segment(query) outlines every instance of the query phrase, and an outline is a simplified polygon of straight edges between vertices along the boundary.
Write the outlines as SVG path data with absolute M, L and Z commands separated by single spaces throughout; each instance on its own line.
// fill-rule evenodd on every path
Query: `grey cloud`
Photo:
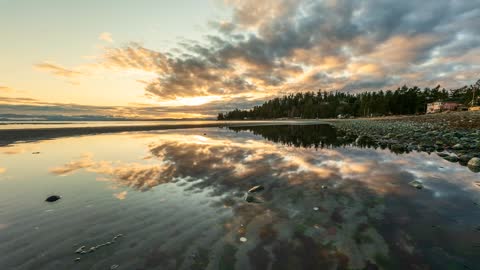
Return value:
M 225 22 L 210 22 L 210 26 L 219 30 L 218 34 L 208 36 L 203 44 L 192 41 L 182 41 L 180 53 L 174 54 L 162 53 L 147 49 L 137 44 L 131 44 L 125 47 L 111 50 L 108 63 L 115 66 L 144 69 L 158 73 L 158 77 L 146 86 L 147 95 L 163 98 L 208 95 L 227 95 L 265 91 L 273 95 L 285 90 L 306 87 L 329 89 L 344 89 L 350 87 L 395 87 L 397 82 L 404 82 L 409 74 L 416 72 L 425 77 L 416 79 L 422 85 L 430 82 L 432 75 L 427 72 L 432 68 L 420 65 L 447 56 L 461 60 L 467 53 L 480 47 L 480 41 L 476 36 L 480 28 L 478 20 L 480 1 L 460 1 L 438 0 L 417 1 L 371 0 L 362 1 L 344 0 L 314 1 L 310 0 L 256 1 L 232 1 L 227 1 L 233 8 L 232 20 Z M 359 64 L 360 59 L 362 64 L 375 64 L 379 71 L 373 74 L 353 68 L 348 70 L 350 64 Z M 316 69 L 321 76 L 305 76 L 306 67 Z M 448 72 L 451 64 L 443 60 L 440 68 Z M 338 76 L 346 70 L 353 76 Z M 455 76 L 451 71 L 444 76 L 450 77 Z M 472 66 L 474 70 L 480 71 L 478 66 Z M 468 78 L 472 82 L 478 78 Z

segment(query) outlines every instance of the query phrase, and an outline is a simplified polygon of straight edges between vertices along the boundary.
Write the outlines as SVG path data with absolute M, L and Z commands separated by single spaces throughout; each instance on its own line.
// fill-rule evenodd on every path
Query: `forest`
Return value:
M 357 93 L 350 93 L 341 91 L 331 92 L 323 91 L 311 92 L 301 92 L 271 99 L 260 105 L 248 110 L 241 110 L 237 109 L 224 113 L 219 113 L 217 119 L 222 120 L 265 119 L 288 118 L 302 118 L 306 119 L 321 118 L 335 118 L 340 115 L 346 117 L 363 117 L 393 115 L 425 114 L 427 103 L 438 101 L 453 101 L 467 105 L 471 104 L 475 92 L 480 93 L 480 79 L 476 84 L 456 89 L 447 90 L 438 86 L 434 88 L 429 88 L 421 89 L 417 86 L 411 87 L 404 86 L 396 90 L 380 91 L 373 91 Z

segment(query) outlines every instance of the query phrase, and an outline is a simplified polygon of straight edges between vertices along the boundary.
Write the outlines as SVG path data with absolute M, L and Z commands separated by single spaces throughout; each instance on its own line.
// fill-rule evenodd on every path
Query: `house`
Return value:
M 440 101 L 440 102 L 427 103 L 427 109 L 426 113 L 436 113 L 446 111 L 455 111 L 461 108 L 462 106 L 462 104 L 455 102 L 445 102 Z

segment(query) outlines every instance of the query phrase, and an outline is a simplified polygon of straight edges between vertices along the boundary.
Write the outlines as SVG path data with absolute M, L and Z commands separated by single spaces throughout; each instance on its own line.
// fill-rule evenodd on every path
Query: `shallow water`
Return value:
M 210 128 L 128 133 L 75 137 L 18 144 L 0 148 L 0 269 L 140 269 L 480 269 L 480 176 L 457 164 L 446 161 L 434 154 L 421 153 L 397 154 L 385 150 L 336 144 L 334 128 L 324 125 L 238 128 Z M 93 252 L 80 255 L 74 252 L 81 246 L 91 247 L 111 241 L 118 233 L 124 236 Z M 244 199 L 246 191 L 253 186 L 262 184 L 266 190 L 254 194 L 256 203 L 247 203 Z M 54 203 L 43 202 L 51 194 L 59 194 L 63 198 Z M 424 189 L 416 189 L 408 184 L 415 179 L 424 184 Z

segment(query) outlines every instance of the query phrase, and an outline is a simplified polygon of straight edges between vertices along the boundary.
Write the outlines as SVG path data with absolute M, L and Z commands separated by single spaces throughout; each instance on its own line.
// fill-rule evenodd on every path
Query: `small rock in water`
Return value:
M 82 246 L 78 248 L 75 252 L 76 253 L 82 253 L 82 250 L 83 252 L 86 247 L 84 246 Z
M 319 209 L 319 207 L 313 207 L 314 212 L 315 211 L 318 211 Z
M 244 237 L 240 237 L 239 241 L 240 240 L 242 242 L 246 242 L 247 240 L 248 239 Z
M 112 270 L 119 268 L 118 267 L 120 266 L 116 264 L 113 265 L 109 268 Z
M 73 260 L 76 262 L 77 262 L 81 260 L 81 259 L 82 258 L 78 257 Z
M 418 189 L 422 189 L 423 188 L 423 184 L 420 182 L 415 180 L 411 182 L 408 184 Z
M 249 189 L 248 192 L 248 193 L 252 193 L 264 190 L 264 187 L 262 185 L 258 185 L 256 186 L 255 186 Z
M 52 195 L 52 196 L 47 197 L 45 201 L 48 202 L 54 202 L 62 198 L 61 197 L 61 196 L 56 195 Z

